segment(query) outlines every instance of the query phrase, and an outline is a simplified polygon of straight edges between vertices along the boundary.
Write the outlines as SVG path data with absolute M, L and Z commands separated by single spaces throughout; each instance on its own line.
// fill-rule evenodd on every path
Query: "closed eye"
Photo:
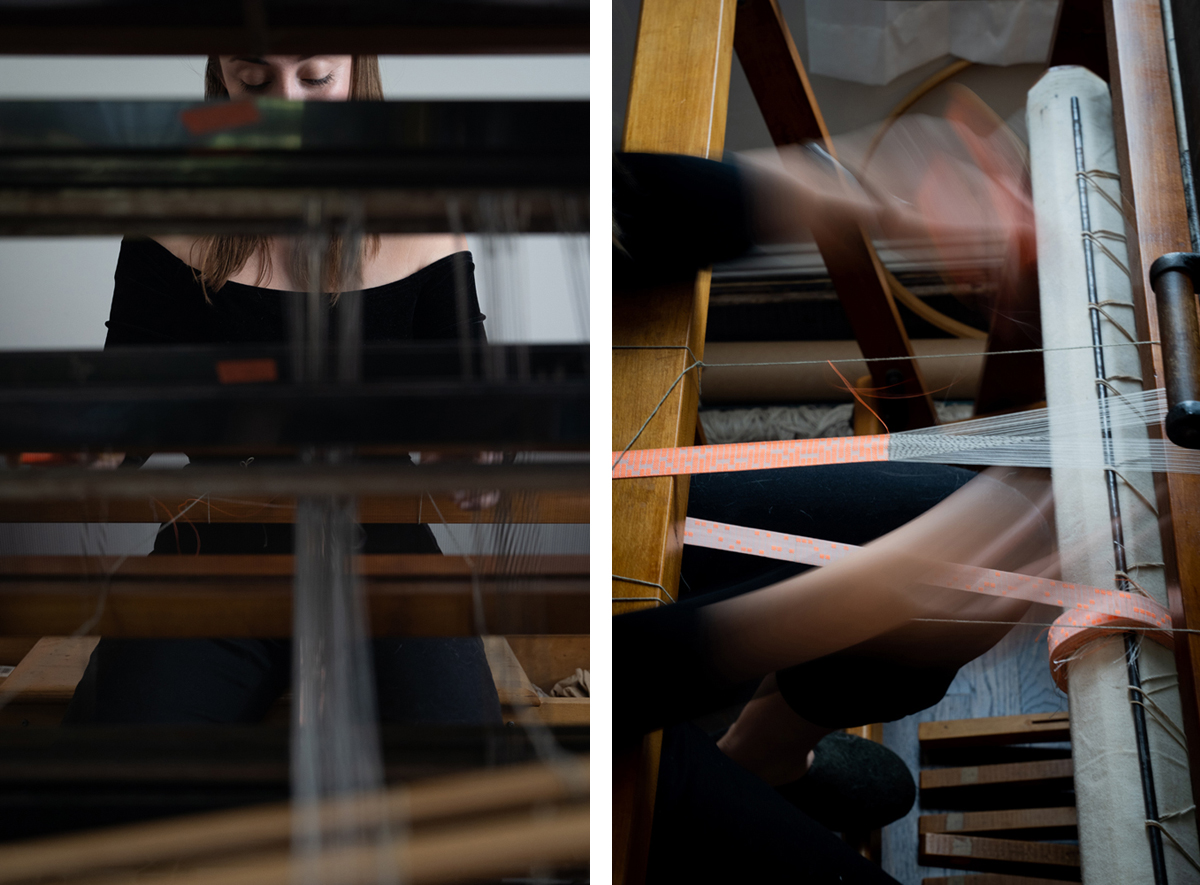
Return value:
M 303 82 L 310 86 L 323 86 L 329 84 L 333 79 L 333 72 L 331 72 L 324 77 L 319 79 L 304 79 Z

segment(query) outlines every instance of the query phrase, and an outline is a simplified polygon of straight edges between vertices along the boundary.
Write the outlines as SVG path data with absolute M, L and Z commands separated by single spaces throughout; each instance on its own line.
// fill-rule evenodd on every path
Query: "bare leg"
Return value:
M 756 694 L 717 744 L 724 754 L 773 787 L 797 780 L 806 773 L 812 761 L 813 748 L 831 729 L 809 723 L 794 712 L 778 691 L 773 674 L 765 679 Z

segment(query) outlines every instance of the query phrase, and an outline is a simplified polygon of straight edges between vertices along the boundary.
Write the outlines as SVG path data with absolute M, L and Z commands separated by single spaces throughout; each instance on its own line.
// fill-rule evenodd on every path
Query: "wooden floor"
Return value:
M 1053 683 L 1049 669 L 1045 627 L 1024 625 L 1017 627 L 991 651 L 962 668 L 940 703 L 918 714 L 884 725 L 884 743 L 906 761 L 916 780 L 920 769 L 918 723 L 928 721 L 1066 711 L 1068 698 Z M 917 863 L 917 819 L 920 814 L 944 809 L 922 808 L 919 800 L 905 818 L 885 828 L 882 835 L 883 869 L 904 885 L 919 885 L 925 876 L 962 876 L 963 871 L 926 867 Z

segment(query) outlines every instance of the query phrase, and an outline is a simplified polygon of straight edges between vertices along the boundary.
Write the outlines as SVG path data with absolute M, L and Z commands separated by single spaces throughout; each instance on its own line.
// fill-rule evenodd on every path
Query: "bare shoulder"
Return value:
M 382 235 L 378 252 L 365 263 L 363 284 L 365 288 L 380 286 L 404 278 L 449 255 L 466 250 L 466 238 L 460 235 L 444 234 L 426 235 Z
M 150 237 L 170 252 L 177 258 L 195 268 L 201 260 L 200 251 L 198 247 L 201 238 L 193 235 L 161 235 Z

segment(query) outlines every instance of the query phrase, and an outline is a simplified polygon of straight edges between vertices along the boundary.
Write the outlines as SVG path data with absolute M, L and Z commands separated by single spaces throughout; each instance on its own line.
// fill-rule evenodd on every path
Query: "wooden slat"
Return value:
M 0 704 L 6 704 L 18 699 L 23 703 L 62 703 L 70 700 L 98 641 L 98 637 L 82 636 L 54 636 L 41 638 L 16 667 L 11 675 L 0 684 Z
M 977 833 L 1001 831 L 1061 829 L 1077 827 L 1077 813 L 1075 807 L 1061 807 L 969 812 L 957 812 L 920 816 L 918 820 L 918 833 Z
M 974 836 L 928 833 L 920 837 L 918 859 L 923 865 L 962 868 L 976 868 L 980 865 L 1025 866 L 1038 868 L 1053 867 L 1069 870 L 1080 868 L 1079 846 L 1069 844 L 1008 840 Z
M 891 387 L 888 393 L 905 395 L 894 430 L 928 426 L 938 422 L 918 364 L 911 359 L 913 351 L 891 293 L 885 272 L 863 227 L 852 223 L 835 230 L 819 232 L 815 240 L 864 356 L 909 358 L 868 364 L 876 387 L 885 387 L 889 371 L 899 371 L 904 384 Z M 837 156 L 799 55 L 776 0 L 744 0 L 739 6 L 735 40 L 738 56 L 775 144 L 780 146 L 820 139 L 830 153 Z
M 0 633 L 12 636 L 71 635 L 94 618 L 89 635 L 163 637 L 280 637 L 290 635 L 293 559 L 286 556 L 208 556 L 200 557 L 149 557 L 125 560 L 110 579 L 101 580 L 95 557 L 13 557 L 0 559 Z M 494 561 L 478 561 L 479 579 L 461 558 L 412 554 L 359 557 L 358 564 L 370 605 L 372 631 L 377 635 L 477 635 L 484 626 L 497 633 L 582 633 L 588 630 L 588 571 L 585 557 L 548 557 L 539 566 L 541 574 L 497 575 Z M 480 594 L 485 623 L 476 623 L 473 583 Z
M 181 521 L 228 523 L 290 523 L 294 521 L 295 504 L 291 499 L 252 498 L 233 500 L 214 499 L 198 502 L 194 499 L 166 499 L 144 500 L 0 502 L 0 522 L 42 523 L 73 522 L 144 523 L 165 521 L 187 511 Z M 358 520 L 362 523 L 469 523 L 482 522 L 587 524 L 590 519 L 590 502 L 587 492 L 544 491 L 517 496 L 506 506 L 474 511 L 462 510 L 450 495 L 436 493 L 433 498 L 412 496 L 360 499 Z
M 286 846 L 292 835 L 291 805 L 277 804 L 188 816 L 0 845 L 0 883 L 11 883 L 49 877 L 69 877 L 122 868 L 144 868 L 151 865 L 243 851 Z M 551 764 L 526 764 L 471 771 L 388 789 L 381 798 L 385 815 L 394 823 L 415 828 L 556 802 L 569 802 L 587 794 L 589 770 L 587 759 L 566 758 Z M 325 824 L 336 821 L 337 800 L 328 803 Z
M 505 638 L 501 636 L 483 636 L 482 640 L 487 661 L 493 677 L 501 706 L 537 707 L 541 702 L 541 698 L 529 680 L 519 662 Z
M 541 704 L 536 707 L 528 708 L 534 717 L 544 725 L 550 726 L 587 725 L 590 721 L 590 698 L 543 698 Z
M 920 786 L 922 790 L 1020 784 L 1068 779 L 1073 778 L 1073 763 L 1071 759 L 1057 759 L 1031 762 L 1010 763 L 952 768 L 922 770 L 920 774 Z
M 1191 251 L 1159 0 L 1103 0 L 1113 102 L 1114 129 L 1123 196 L 1127 210 L 1126 236 L 1136 312 L 1136 327 L 1138 340 L 1159 340 L 1156 300 L 1146 275 L 1153 261 L 1166 252 Z M 1155 477 L 1158 512 L 1163 531 L 1163 550 L 1169 601 L 1175 627 L 1200 631 L 1200 477 L 1173 473 Z M 1175 648 L 1186 733 L 1191 757 L 1200 760 L 1200 633 L 1176 633 Z M 1139 347 L 1146 387 L 1163 385 L 1161 347 Z M 1193 794 L 1200 797 L 1200 764 L 1190 769 Z
M 1062 879 L 1050 879 L 1016 875 L 984 873 L 985 874 L 927 877 L 922 880 L 922 885 L 1061 885 Z
M 551 635 L 529 636 L 512 635 L 505 637 L 530 681 L 547 692 L 560 680 L 572 676 L 576 668 L 590 670 L 590 635 Z
M 1041 742 L 1070 741 L 1069 713 L 1065 712 L 925 722 L 919 724 L 919 740 L 923 749 L 935 749 L 968 746 L 986 746 Z
M 719 158 L 723 146 L 736 5 L 735 0 L 643 0 L 623 143 L 626 151 L 668 152 Z M 634 445 L 644 448 L 690 445 L 695 437 L 699 371 L 688 373 L 659 407 L 659 401 L 693 359 L 702 359 L 710 273 L 704 270 L 693 280 L 646 291 L 613 293 L 613 340 L 614 348 L 612 362 L 612 449 L 623 451 L 658 406 L 658 410 Z M 612 488 L 612 574 L 662 587 L 613 580 L 612 597 L 653 597 L 663 602 L 677 593 L 688 485 L 687 477 L 624 480 Z M 637 885 L 644 881 L 662 734 L 650 735 L 641 747 L 613 761 L 613 858 L 614 882 Z M 615 603 L 614 614 L 644 608 L 647 603 Z
M 417 830 L 406 838 L 393 838 L 380 844 L 399 879 L 413 885 L 442 885 L 449 882 L 494 881 L 528 874 L 529 869 L 574 869 L 587 864 L 589 853 L 589 815 L 586 803 L 563 803 L 545 806 L 536 814 L 498 814 L 470 818 L 452 825 Z M 136 882 L 140 885 L 288 885 L 296 879 L 290 848 L 286 845 L 267 850 L 197 856 L 184 863 L 168 862 L 149 870 L 139 869 L 118 878 L 98 877 L 101 882 Z M 308 869 L 316 882 L 362 882 L 380 878 L 380 852 L 353 847 L 321 852 Z

